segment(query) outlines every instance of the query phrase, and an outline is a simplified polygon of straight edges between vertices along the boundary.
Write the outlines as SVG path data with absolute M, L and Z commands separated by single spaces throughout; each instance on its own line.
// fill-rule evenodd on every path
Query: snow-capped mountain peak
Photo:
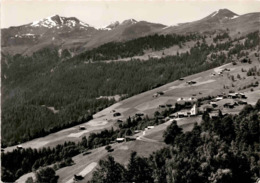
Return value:
M 124 21 L 120 24 L 134 24 L 138 22 L 139 21 L 137 21 L 134 19 L 129 19 Z
M 232 19 L 237 17 L 239 16 L 235 13 L 227 9 L 220 9 L 217 11 L 213 12 L 210 16 L 211 18 L 215 17 L 220 18 L 225 18 Z
M 61 28 L 63 26 L 70 27 L 70 28 L 78 26 L 81 28 L 85 28 L 90 27 L 89 25 L 81 21 L 74 17 L 62 17 L 58 15 L 54 15 L 40 20 L 38 21 L 34 21 L 34 22 L 29 25 L 33 27 L 38 27 L 55 28 Z

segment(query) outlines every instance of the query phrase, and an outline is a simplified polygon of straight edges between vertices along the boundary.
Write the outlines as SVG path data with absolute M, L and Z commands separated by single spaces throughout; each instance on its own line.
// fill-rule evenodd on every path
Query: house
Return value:
M 246 105 L 248 103 L 245 101 L 238 101 L 238 104 L 241 105 Z
M 160 96 L 156 93 L 152 95 L 154 96 L 152 97 L 156 97 Z
M 229 103 L 225 103 L 223 106 L 225 107 L 223 108 L 230 108 L 231 109 L 238 105 L 238 103 L 234 102 L 233 104 Z
M 117 120 L 118 123 L 122 123 L 124 121 L 120 119 Z
M 222 106 L 224 106 L 224 108 L 230 108 L 228 107 L 232 104 L 230 103 L 226 103 Z
M 178 118 L 181 118 L 188 117 L 188 116 L 187 112 L 178 112 L 177 114 Z
M 246 98 L 245 94 L 241 93 L 236 93 L 236 96 L 239 98 L 247 99 Z
M 209 103 L 213 106 L 211 107 L 215 107 L 214 108 L 218 106 L 216 102 L 211 102 Z
M 237 98 L 237 94 L 235 93 L 229 93 L 228 96 L 228 98 L 236 99 Z
M 222 97 L 216 97 L 215 100 L 218 101 L 222 100 L 224 98 Z
M 195 84 L 196 84 L 196 81 L 187 81 L 186 83 L 190 85 Z
M 87 128 L 84 126 L 79 126 L 79 130 L 85 130 Z
M 172 107 L 172 104 L 166 104 L 167 107 L 170 108 Z
M 140 132 L 140 130 L 135 130 L 134 133 L 136 134 Z
M 185 79 L 183 78 L 179 78 L 180 81 L 183 81 Z
M 162 91 L 157 92 L 158 95 L 164 95 L 164 92 Z
M 155 126 L 149 126 L 146 128 L 151 129 L 155 128 L 153 127 Z
M 165 108 L 165 105 L 159 105 L 159 108 Z
M 180 98 L 178 98 L 177 101 L 183 101 L 185 99 L 182 97 Z
M 213 119 L 219 118 L 218 117 L 218 113 L 209 113 L 209 116 Z
M 112 115 L 115 117 L 121 116 L 121 113 L 117 112 Z
M 116 138 L 116 142 L 121 143 L 119 142 L 124 142 L 125 140 L 125 138 Z
M 170 116 L 168 117 L 172 119 L 177 117 L 177 114 L 174 113 L 170 115 L 168 115 Z
M 17 145 L 17 149 L 23 149 L 22 145 Z
M 126 141 L 132 141 L 136 140 L 136 137 L 132 136 L 125 136 Z
M 138 117 L 144 116 L 144 114 L 142 113 L 136 113 L 135 116 Z

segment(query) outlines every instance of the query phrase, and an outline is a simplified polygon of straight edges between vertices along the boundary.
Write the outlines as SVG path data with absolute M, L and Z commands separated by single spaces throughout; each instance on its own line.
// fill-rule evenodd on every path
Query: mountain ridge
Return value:
M 63 49 L 67 49 L 76 54 L 99 46 L 109 42 L 120 42 L 154 34 L 185 34 L 189 33 L 212 34 L 229 30 L 230 35 L 234 36 L 240 33 L 248 33 L 257 30 L 260 25 L 259 19 L 260 13 L 258 12 L 239 15 L 227 9 L 220 9 L 199 20 L 191 22 L 182 23 L 172 26 L 167 26 L 159 23 L 155 23 L 144 21 L 138 21 L 134 19 L 128 19 L 121 22 L 117 21 L 111 23 L 103 28 L 97 28 L 82 21 L 75 17 L 64 17 L 57 15 L 52 16 L 36 21 L 24 25 L 2 29 L 2 51 L 6 53 L 15 54 L 19 53 L 25 55 L 29 55 L 38 50 L 47 46 L 55 46 Z

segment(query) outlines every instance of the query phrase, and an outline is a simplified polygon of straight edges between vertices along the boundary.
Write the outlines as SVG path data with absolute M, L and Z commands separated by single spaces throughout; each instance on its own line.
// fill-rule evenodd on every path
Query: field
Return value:
M 23 147 L 41 148 L 42 147 L 53 147 L 58 144 L 67 141 L 80 141 L 83 136 L 87 136 L 92 132 L 96 132 L 113 127 L 117 129 L 117 120 L 120 119 L 124 120 L 130 116 L 133 116 L 137 113 L 143 113 L 149 116 L 153 116 L 154 112 L 159 110 L 159 105 L 171 104 L 174 105 L 179 97 L 191 97 L 198 98 L 210 96 L 216 96 L 224 92 L 228 94 L 231 90 L 235 92 L 244 93 L 248 99 L 242 100 L 254 105 L 260 97 L 259 86 L 255 87 L 250 87 L 242 88 L 253 82 L 260 81 L 259 76 L 247 76 L 245 72 L 241 72 L 241 69 L 247 70 L 255 66 L 259 68 L 259 62 L 255 60 L 251 64 L 245 63 L 238 63 L 237 65 L 227 64 L 217 68 L 193 75 L 185 77 L 183 81 L 178 80 L 155 89 L 137 95 L 119 102 L 101 111 L 94 115 L 94 119 L 82 125 L 86 127 L 86 130 L 79 130 L 79 126 L 72 127 L 49 135 L 45 137 L 36 139 L 23 144 Z M 109 153 L 120 163 L 126 165 L 130 156 L 131 151 L 136 151 L 141 156 L 147 156 L 153 152 L 166 146 L 163 142 L 163 132 L 172 121 L 170 120 L 149 130 L 144 133 L 140 132 L 136 141 L 127 142 L 112 144 L 114 151 Z M 60 177 L 58 182 L 71 182 L 74 174 L 81 174 L 86 177 L 83 181 L 90 180 L 92 171 L 96 168 L 99 160 L 109 155 L 104 146 L 91 151 L 91 154 L 83 156 L 81 153 L 73 158 L 75 165 L 67 167 L 61 169 L 56 172 Z M 201 116 L 177 119 L 178 126 L 182 127 L 184 132 L 192 129 L 195 122 L 201 123 Z M 233 99 L 224 99 L 217 102 L 219 108 L 225 113 L 237 113 L 243 108 L 243 104 L 231 109 L 222 108 L 224 103 L 233 101 Z M 163 91 L 165 94 L 158 97 L 153 97 L 154 93 Z M 23 182 L 27 176 L 32 174 L 26 174 L 20 178 L 17 182 Z M 230 71 L 226 71 L 221 75 L 217 74 L 224 68 L 230 69 Z M 189 85 L 185 82 L 191 80 L 196 81 L 195 85 Z M 118 112 L 122 115 L 117 117 L 112 116 L 114 112 Z M 16 147 L 6 148 L 6 151 L 10 151 Z M 236 78 L 234 82 L 230 79 L 232 75 Z M 238 73 L 242 79 L 237 79 Z
M 72 127 L 44 137 L 35 139 L 31 141 L 21 144 L 24 148 L 31 147 L 31 148 L 52 147 L 66 141 L 80 141 L 82 136 L 87 136 L 92 132 L 97 132 L 105 129 L 109 129 L 112 127 L 117 128 L 116 120 L 119 119 L 126 120 L 129 116 L 133 116 L 137 113 L 144 113 L 144 114 L 152 117 L 155 111 L 159 109 L 159 105 L 170 104 L 174 105 L 178 98 L 183 97 L 192 97 L 198 98 L 210 96 L 215 96 L 224 92 L 227 93 L 231 91 L 241 92 L 246 94 L 248 103 L 253 104 L 260 98 L 259 90 L 260 86 L 241 89 L 243 87 L 260 80 L 258 76 L 246 76 L 246 72 L 241 72 L 241 69 L 247 70 L 255 66 L 259 68 L 259 62 L 253 58 L 252 64 L 244 63 L 238 63 L 237 65 L 227 64 L 223 66 L 200 73 L 185 77 L 183 81 L 178 80 L 167 84 L 155 89 L 148 91 L 118 102 L 111 106 L 95 114 L 94 119 L 84 124 Z M 153 97 L 154 93 L 163 91 L 165 94 L 158 97 Z M 222 75 L 218 75 L 218 72 L 226 67 L 231 71 L 225 71 Z M 193 85 L 189 85 L 185 82 L 192 80 L 198 82 Z M 113 117 L 113 111 L 121 113 L 121 116 Z M 5 148 L 5 151 L 10 151 L 17 147 L 16 146 Z M 80 131 L 78 126 L 85 126 L 87 130 Z M 234 112 L 238 112 L 242 108 L 236 108 L 231 110 Z M 237 79 L 237 74 L 239 74 L 242 79 Z M 233 74 L 235 81 L 230 79 Z M 214 77 L 211 73 L 215 73 Z M 225 89 L 224 86 L 228 86 Z

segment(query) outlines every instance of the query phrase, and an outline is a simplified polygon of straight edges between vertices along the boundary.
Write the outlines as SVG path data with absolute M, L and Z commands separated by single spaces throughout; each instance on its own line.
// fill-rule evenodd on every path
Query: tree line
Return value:
M 177 183 L 186 182 L 194 183 L 201 182 L 215 182 L 219 183 L 242 182 L 254 183 L 258 179 L 260 167 L 259 164 L 260 159 L 258 153 L 260 149 L 259 138 L 260 134 L 259 129 L 259 125 L 260 99 L 255 106 L 248 105 L 237 115 L 222 115 L 221 110 L 217 118 L 212 119 L 206 111 L 203 115 L 203 121 L 201 125 L 195 124 L 192 131 L 184 133 L 174 120 L 164 133 L 164 141 L 171 146 L 155 152 L 148 158 L 140 157 L 133 151 L 126 167 L 116 162 L 113 157 L 109 156 L 99 162 L 99 167 L 96 169 L 90 182 L 95 183 L 100 182 L 104 183 L 121 182 L 173 182 Z

